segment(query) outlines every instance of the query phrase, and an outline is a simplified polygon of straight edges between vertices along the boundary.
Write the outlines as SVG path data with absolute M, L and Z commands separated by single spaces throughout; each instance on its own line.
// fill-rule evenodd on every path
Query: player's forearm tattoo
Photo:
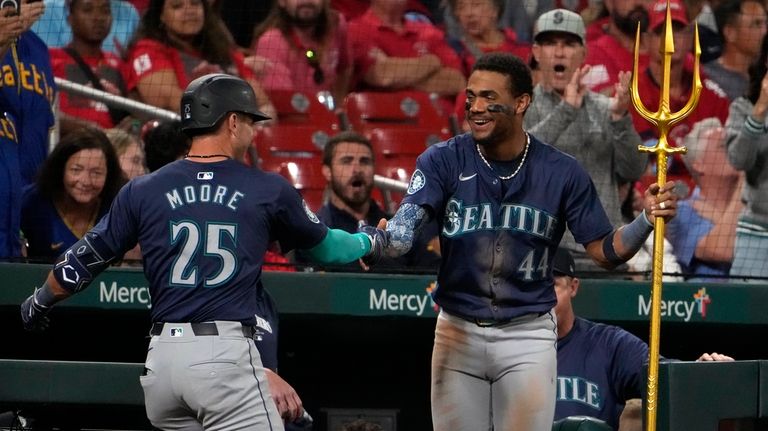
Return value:
M 399 256 L 405 254 L 411 249 L 415 237 L 422 225 L 429 221 L 429 214 L 424 207 L 417 205 L 408 203 L 404 203 L 400 207 L 397 212 L 387 225 L 387 230 L 390 235 L 390 244 L 388 253 Z

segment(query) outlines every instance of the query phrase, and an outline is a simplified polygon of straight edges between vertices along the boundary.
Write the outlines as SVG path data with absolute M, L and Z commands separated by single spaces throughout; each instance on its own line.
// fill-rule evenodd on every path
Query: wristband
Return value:
M 745 129 L 749 132 L 756 135 L 762 134 L 766 134 L 766 128 L 764 123 L 754 118 L 750 115 L 748 115 L 745 120 L 744 125 Z
M 615 230 L 603 238 L 602 246 L 603 252 L 606 259 L 612 264 L 616 266 L 624 263 L 626 259 L 622 259 L 617 253 L 613 245 L 613 238 L 616 231 Z
M 53 306 L 58 301 L 54 294 L 49 285 L 45 282 L 42 287 L 35 290 L 34 296 L 34 300 L 35 304 L 44 308 L 49 308 Z

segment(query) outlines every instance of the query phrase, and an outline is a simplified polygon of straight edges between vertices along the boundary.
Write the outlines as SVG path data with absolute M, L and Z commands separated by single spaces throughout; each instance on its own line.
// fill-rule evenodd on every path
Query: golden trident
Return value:
M 670 87 L 671 57 L 674 51 L 674 43 L 669 0 L 667 0 L 664 36 L 659 48 L 663 58 L 662 84 L 658 111 L 652 112 L 645 108 L 639 94 L 638 85 L 638 73 L 640 34 L 640 26 L 638 25 L 635 44 L 634 67 L 631 91 L 633 105 L 640 115 L 659 129 L 660 135 L 656 147 L 638 146 L 639 152 L 655 153 L 657 157 L 657 182 L 660 186 L 666 183 L 667 161 L 669 153 L 684 153 L 688 150 L 684 147 L 670 147 L 667 138 L 670 128 L 679 123 L 693 111 L 698 103 L 702 88 L 699 63 L 701 52 L 699 40 L 698 26 L 696 24 L 694 42 L 695 54 L 692 96 L 679 112 L 670 113 Z M 656 216 L 654 223 L 654 243 L 651 298 L 652 302 L 651 315 L 646 412 L 646 431 L 656 431 L 658 366 L 660 331 L 663 264 L 663 251 L 665 232 L 665 220 Z

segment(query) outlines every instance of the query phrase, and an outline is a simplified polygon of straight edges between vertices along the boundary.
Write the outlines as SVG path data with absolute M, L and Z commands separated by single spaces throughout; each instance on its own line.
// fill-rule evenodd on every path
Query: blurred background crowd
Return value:
M 419 154 L 430 145 L 464 132 L 464 85 L 476 59 L 486 52 L 505 51 L 525 59 L 535 74 L 534 100 L 524 124 L 531 133 L 577 158 L 586 167 L 615 226 L 635 217 L 640 190 L 656 179 L 656 160 L 637 151 L 638 144 L 655 145 L 659 132 L 637 114 L 628 96 L 636 36 L 639 32 L 638 87 L 646 108 L 657 109 L 663 70 L 659 45 L 663 36 L 667 0 L 279 0 L 246 2 L 231 0 L 17 0 L 0 10 L 0 237 L 0 259 L 49 262 L 84 235 L 108 209 L 118 189 L 134 177 L 147 174 L 185 155 L 189 144 L 177 121 L 181 92 L 193 78 L 221 71 L 245 78 L 255 90 L 261 109 L 273 119 L 260 126 L 247 163 L 282 174 L 300 191 L 310 207 L 331 227 L 355 231 L 360 221 L 373 224 L 396 209 Z M 768 139 L 767 17 L 764 0 L 670 0 L 675 47 L 670 74 L 670 109 L 681 109 L 690 97 L 694 71 L 694 35 L 700 38 L 703 90 L 697 110 L 670 131 L 671 144 L 688 147 L 688 153 L 671 158 L 668 174 L 681 198 L 679 214 L 668 226 L 665 265 L 668 280 L 764 282 L 768 272 Z M 376 271 L 434 273 L 440 262 L 439 236 L 442 222 L 426 227 L 410 255 L 386 261 Z M 317 268 L 299 254 L 283 255 L 277 242 L 268 253 L 264 269 L 294 271 L 332 270 L 359 271 L 359 267 Z M 651 244 L 617 273 L 622 277 L 649 277 Z M 562 245 L 572 252 L 584 277 L 608 276 L 587 261 L 582 247 L 566 236 Z M 142 253 L 138 248 L 127 254 L 121 264 L 135 265 Z

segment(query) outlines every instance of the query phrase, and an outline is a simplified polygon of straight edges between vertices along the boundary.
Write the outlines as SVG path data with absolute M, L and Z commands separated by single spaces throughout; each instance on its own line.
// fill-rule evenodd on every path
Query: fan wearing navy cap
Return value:
M 557 348 L 557 393 L 555 413 L 555 420 L 577 415 L 590 416 L 603 420 L 615 429 L 619 429 L 619 419 L 628 400 L 641 397 L 645 383 L 643 379 L 643 367 L 648 359 L 648 344 L 620 327 L 592 322 L 575 315 L 572 302 L 580 287 L 580 280 L 577 276 L 573 258 L 567 250 L 560 248 L 555 253 L 553 265 L 557 303 L 555 308 L 558 335 Z M 734 361 L 731 357 L 716 353 L 704 353 L 696 361 Z

